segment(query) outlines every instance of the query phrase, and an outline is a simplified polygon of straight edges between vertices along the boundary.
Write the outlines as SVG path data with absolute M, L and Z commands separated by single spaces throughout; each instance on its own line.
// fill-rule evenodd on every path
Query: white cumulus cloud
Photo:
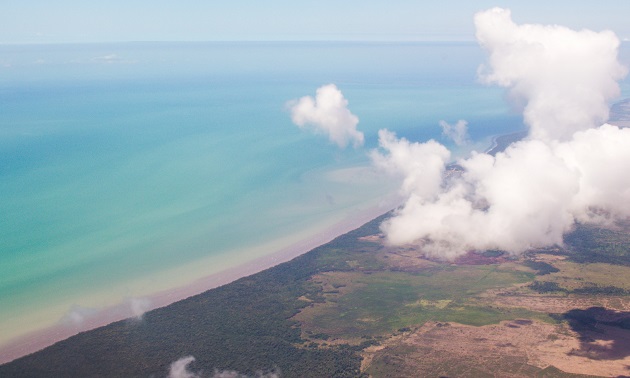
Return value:
M 575 31 L 562 26 L 552 25 L 515 24 L 511 18 L 511 13 L 508 9 L 495 8 L 475 14 L 476 36 L 480 45 L 489 53 L 488 65 L 479 69 L 482 81 L 510 88 L 510 95 L 516 100 L 524 103 L 524 118 L 533 138 L 547 140 L 569 140 L 574 132 L 601 125 L 608 117 L 608 101 L 619 94 L 618 80 L 625 76 L 626 70 L 617 60 L 619 41 L 612 31 L 595 32 L 588 30 Z
M 412 143 L 385 131 L 380 133 L 381 151 L 371 154 L 375 164 L 403 178 L 402 191 L 408 200 L 381 227 L 392 244 L 417 244 L 429 255 L 452 258 L 472 250 L 498 249 L 519 253 L 531 248 L 561 244 L 565 233 L 571 230 L 576 221 L 610 225 L 616 220 L 630 217 L 630 142 L 630 130 L 602 123 L 608 116 L 608 101 L 620 92 L 616 82 L 627 72 L 617 60 L 618 38 L 611 32 L 574 31 L 560 26 L 515 25 L 508 10 L 496 8 L 475 15 L 478 42 L 489 52 L 489 64 L 480 71 L 482 80 L 509 88 L 512 97 L 523 104 L 524 119 L 530 130 L 528 138 L 511 146 L 495 156 L 479 153 L 458 162 L 461 170 L 442 175 L 449 155 L 437 142 Z
M 384 129 L 379 131 L 379 145 L 383 153 L 373 150 L 371 157 L 376 166 L 388 172 L 403 178 L 402 190 L 403 194 L 418 197 L 424 200 L 431 200 L 440 189 L 442 178 L 446 164 L 451 156 L 449 150 L 442 145 L 432 140 L 424 143 L 410 142 L 404 138 L 398 139 L 395 134 Z
M 350 143 L 357 147 L 361 146 L 364 142 L 364 136 L 362 132 L 357 131 L 358 117 L 350 112 L 348 108 L 348 102 L 338 88 L 333 84 L 328 84 L 317 89 L 315 98 L 309 96 L 305 96 L 299 99 L 290 101 L 287 104 L 291 112 L 292 121 L 301 128 L 309 128 L 317 133 L 321 133 L 327 135 L 330 141 L 338 145 L 339 147 L 344 148 Z

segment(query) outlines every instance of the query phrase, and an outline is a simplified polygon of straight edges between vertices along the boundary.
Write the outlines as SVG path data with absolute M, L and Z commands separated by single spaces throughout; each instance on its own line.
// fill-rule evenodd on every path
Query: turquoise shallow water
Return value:
M 253 258 L 247 249 L 336 220 L 387 195 L 392 187 L 378 182 L 354 183 L 332 178 L 329 173 L 342 168 L 370 166 L 366 152 L 376 147 L 378 129 L 388 128 L 413 140 L 442 139 L 438 121 L 468 119 L 471 137 L 482 145 L 492 135 L 521 129 L 520 117 L 505 103 L 502 89 L 485 87 L 475 82 L 475 72 L 484 55 L 475 44 L 264 43 L 200 43 L 192 44 L 57 45 L 51 46 L 0 46 L 0 304 L 0 334 L 16 336 L 23 330 L 58 321 L 73 306 L 100 307 L 169 286 L 165 272 L 216 257 L 214 261 L 243 262 Z M 285 101 L 314 93 L 317 87 L 333 82 L 342 90 L 366 137 L 366 147 L 341 151 L 323 137 L 305 133 L 291 124 Z M 209 275 L 223 266 L 218 263 L 204 267 Z M 177 279 L 177 285 L 198 277 L 193 275 Z

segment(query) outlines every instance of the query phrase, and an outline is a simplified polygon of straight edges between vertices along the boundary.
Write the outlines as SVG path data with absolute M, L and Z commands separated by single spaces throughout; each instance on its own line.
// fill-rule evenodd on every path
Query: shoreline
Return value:
M 168 289 L 140 298 L 148 303 L 142 313 L 167 306 L 184 299 L 227 284 L 291 260 L 333 240 L 394 209 L 400 205 L 400 199 L 396 196 L 386 199 L 380 204 L 347 216 L 339 222 L 311 236 L 280 249 L 237 265 L 203 277 L 182 286 Z M 24 356 L 34 353 L 77 334 L 101 327 L 119 321 L 141 321 L 141 317 L 134 313 L 128 300 L 117 305 L 100 309 L 94 315 L 90 316 L 77 325 L 65 324 L 61 321 L 52 326 L 28 333 L 0 346 L 0 364 L 4 364 Z M 486 149 L 484 153 L 495 154 L 503 150 L 511 142 L 521 139 L 524 135 L 524 131 L 492 136 L 491 146 Z
M 184 299 L 227 284 L 291 260 L 333 240 L 394 209 L 398 206 L 400 201 L 396 198 L 390 198 L 380 204 L 349 215 L 339 222 L 311 236 L 280 249 L 215 273 L 210 274 L 183 286 L 172 288 L 141 298 L 149 303 L 142 313 L 167 306 Z M 21 336 L 0 347 L 0 364 L 4 364 L 24 356 L 34 353 L 77 334 L 120 321 L 141 322 L 141 317 L 134 313 L 127 300 L 117 305 L 101 309 L 94 315 L 87 318 L 78 325 L 63 324 L 60 320 L 57 324 Z
M 333 240 L 398 207 L 401 201 L 396 195 L 383 200 L 380 204 L 347 216 L 339 222 L 311 236 L 280 249 L 215 273 L 210 274 L 185 285 L 164 290 L 139 299 L 148 301 L 148 305 L 142 313 L 167 306 L 184 299 L 227 284 L 291 260 Z M 101 309 L 94 315 L 86 319 L 78 326 L 65 324 L 60 321 L 55 325 L 38 330 L 17 338 L 0 347 L 0 364 L 7 363 L 19 358 L 38 351 L 80 333 L 104 326 L 119 321 L 141 321 L 141 317 L 134 313 L 128 300 L 117 305 Z M 493 155 L 504 150 L 508 145 L 525 137 L 527 131 L 521 131 L 492 136 L 491 145 L 483 152 Z
M 483 152 L 493 156 L 500 152 L 504 151 L 510 144 L 514 143 L 523 139 L 527 136 L 528 130 L 523 130 L 519 131 L 506 134 L 502 134 L 493 136 L 491 142 L 491 146 Z
M 149 304 L 143 309 L 142 313 L 167 306 L 184 299 L 227 284 L 291 260 L 333 240 L 398 207 L 401 201 L 397 196 L 391 196 L 379 204 L 347 216 L 342 220 L 313 235 L 267 254 L 203 277 L 185 285 L 164 290 L 138 299 L 145 301 Z M 129 299 L 113 306 L 100 309 L 93 315 L 88 317 L 78 325 L 65 324 L 61 321 L 52 326 L 28 333 L 0 346 L 0 364 L 4 364 L 24 356 L 34 353 L 77 334 L 101 327 L 119 321 L 141 321 L 141 316 L 135 315 L 130 303 L 133 299 Z M 526 135 L 526 130 L 492 136 L 491 145 L 483 152 L 493 155 L 503 150 L 510 144 L 521 139 Z

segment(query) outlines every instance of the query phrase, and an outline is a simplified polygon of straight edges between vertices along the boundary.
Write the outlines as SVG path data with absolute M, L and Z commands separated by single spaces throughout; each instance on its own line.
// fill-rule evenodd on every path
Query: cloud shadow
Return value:
M 630 312 L 612 310 L 601 307 L 592 307 L 587 309 L 574 309 L 562 314 L 562 319 L 568 321 L 571 329 L 579 334 L 580 348 L 572 350 L 569 354 L 585 357 L 597 360 L 618 360 L 630 356 Z

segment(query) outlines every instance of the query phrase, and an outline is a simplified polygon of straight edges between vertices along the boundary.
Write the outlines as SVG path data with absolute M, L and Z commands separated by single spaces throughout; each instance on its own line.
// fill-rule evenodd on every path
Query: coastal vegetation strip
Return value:
M 615 346 L 612 353 L 621 357 L 616 360 L 607 360 L 604 353 L 586 353 L 610 338 L 621 345 L 630 339 L 625 328 L 630 318 L 628 294 L 630 283 L 622 279 L 613 282 L 604 272 L 613 268 L 615 276 L 630 277 L 626 260 L 630 254 L 630 241 L 624 231 L 609 231 L 580 227 L 568 239 L 567 246 L 530 252 L 518 258 L 499 251 L 471 252 L 455 261 L 428 260 L 417 246 L 391 247 L 383 242 L 378 226 L 386 215 L 288 262 L 145 314 L 142 320 L 117 322 L 67 339 L 41 351 L 0 366 L 0 376 L 24 377 L 77 376 L 165 376 L 169 364 L 185 356 L 196 357 L 190 366 L 192 371 L 236 371 L 252 375 L 262 371 L 277 371 L 284 377 L 310 377 L 403 376 L 408 372 L 459 374 L 517 372 L 516 376 L 571 376 L 571 366 L 585 367 L 606 364 L 612 373 L 630 358 Z M 564 356 L 570 361 L 523 357 L 541 340 L 524 337 L 527 332 L 539 329 L 550 348 L 557 344 L 554 356 Z M 452 334 L 453 330 L 461 330 L 457 345 L 472 345 L 488 353 L 472 363 L 465 349 L 440 350 L 447 347 L 435 341 Z M 476 335 L 491 330 L 496 336 L 483 340 Z M 581 333 L 588 332 L 588 341 L 580 341 Z M 555 285 L 552 291 L 541 290 L 546 285 Z M 601 327 L 588 319 L 600 319 Z

